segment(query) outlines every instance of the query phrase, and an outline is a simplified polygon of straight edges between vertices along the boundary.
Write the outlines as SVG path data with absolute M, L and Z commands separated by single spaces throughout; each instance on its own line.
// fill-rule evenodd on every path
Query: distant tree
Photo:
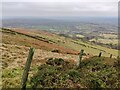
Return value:
M 96 43 L 98 40 L 98 38 L 96 36 L 95 39 Z
M 112 43 L 109 44 L 111 48 L 113 45 Z

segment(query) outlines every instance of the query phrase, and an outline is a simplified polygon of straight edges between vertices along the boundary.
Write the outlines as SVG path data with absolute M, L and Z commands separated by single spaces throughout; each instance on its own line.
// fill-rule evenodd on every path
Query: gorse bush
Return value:
M 80 87 L 78 88 L 118 88 L 119 81 L 118 80 L 117 73 L 117 66 L 113 66 L 116 64 L 110 65 L 106 63 L 106 65 L 103 60 L 107 60 L 106 59 L 105 57 L 92 57 L 87 60 L 81 62 L 81 67 L 79 68 L 71 63 L 72 62 L 64 61 L 63 59 L 59 58 L 51 58 L 46 61 L 46 64 L 44 64 L 38 67 L 38 72 L 32 77 L 31 78 L 31 86 L 34 88 L 48 88 L 46 87 L 53 88 L 65 88 L 69 87 L 74 88 Z
M 68 71 L 67 72 L 68 76 L 69 74 L 69 79 L 70 79 L 74 82 L 76 82 L 80 80 L 80 75 L 79 71 L 75 70 L 76 69 L 72 69 Z
M 76 75 L 76 78 L 79 78 L 79 72 L 71 68 L 74 68 L 74 65 L 68 62 L 63 60 L 64 59 L 58 58 L 60 59 L 55 58 L 51 58 L 47 60 L 46 63 L 47 64 L 44 64 L 38 67 L 38 72 L 33 78 L 32 76 L 31 83 L 31 84 L 33 88 L 38 87 L 69 87 L 69 83 L 68 80 L 71 80 L 71 82 Z
M 64 60 L 60 58 L 59 59 L 55 58 L 50 58 L 46 63 L 46 64 L 54 66 L 56 65 L 60 66 L 58 65 L 63 65 L 64 64 Z

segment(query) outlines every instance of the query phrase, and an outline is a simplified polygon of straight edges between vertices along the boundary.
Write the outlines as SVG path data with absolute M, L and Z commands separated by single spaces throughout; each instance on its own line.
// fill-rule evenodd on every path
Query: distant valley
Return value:
M 3 27 L 10 28 L 18 28 L 29 29 L 42 30 L 50 32 L 74 39 L 80 39 L 86 42 L 90 42 L 95 44 L 104 46 L 109 48 L 118 49 L 118 33 L 117 20 L 118 19 L 114 18 L 109 19 L 109 18 L 104 20 L 104 18 L 98 19 L 86 18 L 78 18 L 72 19 L 71 17 L 70 21 L 68 18 L 56 19 L 41 19 L 33 18 L 33 19 L 28 18 L 26 19 L 22 18 L 20 19 L 3 19 Z M 106 37 L 107 35 L 107 39 Z

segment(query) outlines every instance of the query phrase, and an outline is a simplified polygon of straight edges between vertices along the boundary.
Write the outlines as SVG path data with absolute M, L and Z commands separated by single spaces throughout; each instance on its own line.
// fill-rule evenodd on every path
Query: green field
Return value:
M 118 45 L 118 35 L 116 34 L 100 34 L 99 36 L 88 41 L 94 41 L 100 43 L 107 44 L 111 44 L 116 45 L 114 44 Z

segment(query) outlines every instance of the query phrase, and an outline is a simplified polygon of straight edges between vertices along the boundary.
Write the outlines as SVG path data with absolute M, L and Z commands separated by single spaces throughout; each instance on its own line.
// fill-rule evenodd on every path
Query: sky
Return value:
M 105 1 L 97 0 L 3 0 L 5 1 L 1 3 L 2 5 L 2 10 L 0 10 L 0 13 L 2 13 L 2 17 L 5 18 L 22 17 L 84 17 L 82 16 L 87 17 L 117 17 L 118 15 L 118 1 L 120 0 L 103 0 Z

